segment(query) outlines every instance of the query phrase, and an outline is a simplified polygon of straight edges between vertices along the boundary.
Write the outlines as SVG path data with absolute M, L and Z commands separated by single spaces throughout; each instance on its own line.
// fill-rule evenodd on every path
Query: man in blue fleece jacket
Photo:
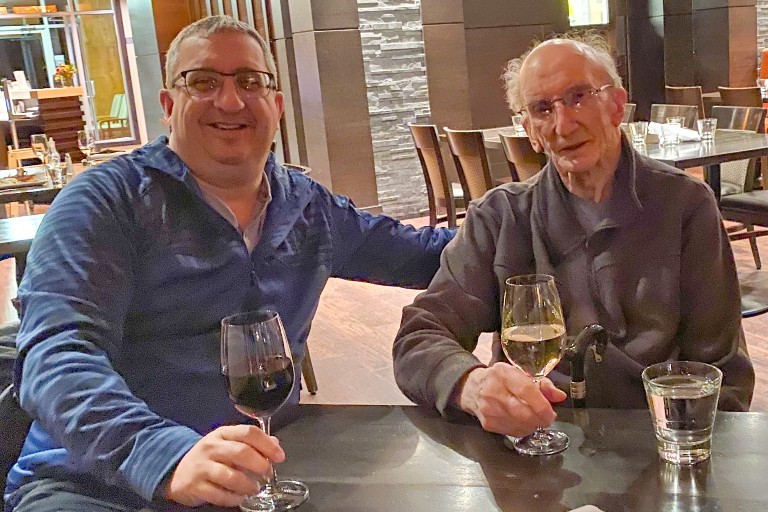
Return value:
M 247 473 L 265 474 L 285 457 L 279 443 L 238 415 L 228 399 L 219 361 L 219 322 L 224 316 L 248 310 L 273 309 L 282 315 L 294 355 L 297 380 L 305 343 L 322 289 L 330 276 L 412 287 L 425 287 L 438 267 L 440 252 L 454 232 L 405 226 L 388 217 L 370 215 L 306 177 L 276 164 L 269 150 L 283 110 L 283 96 L 275 88 L 275 65 L 263 40 L 249 26 L 223 16 L 204 19 L 182 30 L 170 48 L 166 67 L 167 87 L 159 95 L 171 133 L 129 154 L 86 171 L 63 190 L 45 217 L 32 246 L 19 295 L 23 307 L 15 379 L 21 405 L 35 419 L 20 457 L 7 479 L 6 507 L 17 511 L 162 509 L 177 504 L 235 506 L 258 489 Z M 296 388 L 290 401 L 299 401 Z

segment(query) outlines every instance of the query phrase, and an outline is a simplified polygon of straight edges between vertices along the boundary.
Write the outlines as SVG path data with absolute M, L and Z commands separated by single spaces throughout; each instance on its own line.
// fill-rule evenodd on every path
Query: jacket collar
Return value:
M 611 230 L 632 223 L 641 218 L 643 207 L 637 192 L 637 155 L 626 139 L 622 136 L 622 153 L 614 177 L 614 184 L 609 198 L 604 206 L 604 217 L 593 232 L 586 233 L 581 226 L 573 210 L 570 194 L 551 160 L 544 168 L 540 184 L 535 193 L 534 221 L 541 225 L 546 234 L 549 256 L 560 255 L 564 256 L 597 233 L 606 230 Z
M 272 198 L 268 207 L 263 231 L 257 249 L 265 245 L 273 248 L 278 246 L 285 238 L 310 201 L 312 193 L 312 180 L 297 173 L 289 173 L 283 166 L 276 163 L 274 154 L 270 153 L 264 168 L 265 176 L 269 180 Z M 155 170 L 183 183 L 203 201 L 202 194 L 187 166 L 177 154 L 168 147 L 168 136 L 162 136 L 136 150 L 136 155 L 144 160 L 145 165 Z

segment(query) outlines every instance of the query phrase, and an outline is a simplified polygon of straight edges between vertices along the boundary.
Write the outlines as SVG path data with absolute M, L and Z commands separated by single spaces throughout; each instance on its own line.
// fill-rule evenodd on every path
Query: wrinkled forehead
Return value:
M 182 42 L 179 48 L 177 70 L 204 68 L 214 69 L 223 72 L 231 72 L 237 69 L 249 69 L 266 70 L 266 61 L 262 50 L 258 42 L 247 34 L 233 31 L 222 31 L 207 35 L 198 35 L 190 37 Z
M 536 100 L 555 97 L 577 86 L 584 85 L 599 86 L 604 82 L 608 75 L 584 50 L 580 44 L 570 40 L 551 40 L 543 43 L 531 52 L 522 65 L 520 75 L 520 89 L 524 104 Z

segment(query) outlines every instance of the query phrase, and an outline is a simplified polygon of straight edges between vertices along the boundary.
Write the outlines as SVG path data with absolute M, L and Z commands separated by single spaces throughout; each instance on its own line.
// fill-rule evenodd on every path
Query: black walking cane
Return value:
M 591 324 L 584 328 L 569 346 L 564 353 L 564 358 L 571 362 L 571 385 L 570 387 L 572 403 L 574 408 L 584 408 L 586 405 L 586 385 L 584 371 L 585 356 L 592 346 L 595 356 L 596 362 L 600 363 L 602 354 L 603 354 L 608 342 L 608 335 L 604 328 L 597 324 Z

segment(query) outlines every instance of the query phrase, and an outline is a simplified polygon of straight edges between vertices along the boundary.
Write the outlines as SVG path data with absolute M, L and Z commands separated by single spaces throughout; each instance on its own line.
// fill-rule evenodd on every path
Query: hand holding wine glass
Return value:
M 502 324 L 502 347 L 509 361 L 530 376 L 536 384 L 554 368 L 561 359 L 566 333 L 559 296 L 552 276 L 540 274 L 511 277 L 507 279 L 504 297 Z M 554 430 L 538 428 L 531 434 L 514 442 L 515 449 L 521 453 L 529 455 L 549 455 L 565 450 L 570 442 L 565 433 Z
M 265 434 L 270 435 L 270 418 L 283 405 L 290 395 L 294 384 L 294 368 L 289 344 L 279 315 L 272 311 L 257 311 L 234 315 L 223 319 L 221 323 L 221 352 L 222 372 L 227 380 L 229 395 L 237 410 L 243 414 L 258 421 Z M 277 480 L 273 465 L 271 478 L 260 493 L 250 497 L 240 505 L 241 510 L 248 512 L 263 511 L 283 511 L 293 509 L 306 500 L 308 493 L 307 487 L 301 482 L 288 480 Z

